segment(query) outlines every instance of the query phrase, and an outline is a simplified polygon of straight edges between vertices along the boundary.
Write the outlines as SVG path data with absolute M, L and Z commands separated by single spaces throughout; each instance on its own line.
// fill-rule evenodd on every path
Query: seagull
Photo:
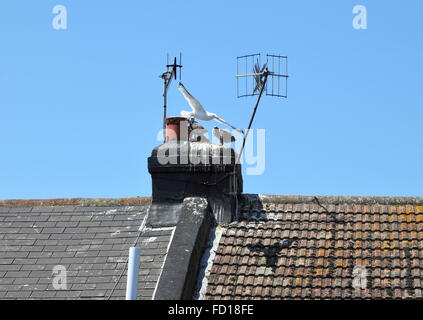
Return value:
M 226 130 L 218 128 L 219 127 L 215 126 L 212 132 L 214 136 L 220 139 L 220 141 L 221 145 L 222 145 L 227 142 L 235 142 L 236 139 L 235 138 L 232 134 L 232 133 Z
M 205 111 L 200 102 L 191 95 L 185 88 L 180 81 L 178 88 L 188 102 L 191 108 L 192 108 L 192 112 L 186 111 L 185 110 L 181 111 L 181 115 L 187 118 L 196 118 L 205 121 L 209 121 L 214 119 L 226 125 L 243 134 L 245 133 L 241 130 L 233 126 L 216 115 L 216 114 Z
M 195 121 L 194 121 L 190 123 L 190 127 L 192 131 L 195 131 L 195 133 L 201 135 L 206 133 L 207 131 L 201 124 Z
M 192 141 L 200 141 L 207 142 L 208 140 L 207 138 L 203 136 L 207 131 L 201 124 L 195 121 L 190 122 L 191 136 L 196 136 L 189 140 Z

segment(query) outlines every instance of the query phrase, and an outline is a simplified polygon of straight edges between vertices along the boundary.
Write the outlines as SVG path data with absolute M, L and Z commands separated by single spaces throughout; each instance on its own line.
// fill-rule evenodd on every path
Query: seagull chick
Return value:
M 203 136 L 204 134 L 208 132 L 201 124 L 195 121 L 192 121 L 191 123 L 190 121 L 191 137 L 190 141 L 200 141 L 207 142 L 208 140 L 207 138 Z
M 190 127 L 192 131 L 196 131 L 197 134 L 203 134 L 207 132 L 207 130 L 199 123 L 195 121 L 194 121 L 190 123 Z
M 234 129 L 243 134 L 245 133 L 241 130 L 233 126 L 216 115 L 216 114 L 208 112 L 203 108 L 199 101 L 192 96 L 185 88 L 180 81 L 178 88 L 185 98 L 192 109 L 192 112 L 186 111 L 185 110 L 181 111 L 181 115 L 189 119 L 194 118 L 205 121 L 216 120 Z
M 216 126 L 215 126 L 212 131 L 213 135 L 219 139 L 222 146 L 225 143 L 231 142 L 235 142 L 236 140 L 232 133 L 226 130 L 219 128 Z

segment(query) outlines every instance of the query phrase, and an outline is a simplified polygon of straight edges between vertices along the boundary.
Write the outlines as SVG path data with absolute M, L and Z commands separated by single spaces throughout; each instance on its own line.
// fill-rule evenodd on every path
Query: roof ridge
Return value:
M 17 199 L 4 200 L 0 200 L 0 207 L 20 207 L 53 206 L 85 206 L 89 207 L 91 206 L 95 207 L 110 206 L 131 206 L 148 205 L 151 201 L 151 197 L 131 197 L 127 198 L 70 198 L 48 199 L 25 199 L 21 200 Z
M 321 196 L 299 195 L 274 195 L 252 194 L 242 194 L 241 197 L 246 201 L 259 201 L 263 203 L 272 203 L 295 204 L 313 203 L 316 198 L 323 204 L 330 204 L 337 205 L 341 204 L 354 205 L 423 205 L 423 197 L 400 197 L 378 196 Z
M 253 201 L 259 201 L 263 203 L 301 204 L 314 202 L 316 197 L 321 204 L 331 204 L 336 205 L 340 204 L 361 205 L 423 205 L 423 197 L 400 197 L 378 196 L 323 196 L 301 195 L 275 195 L 253 194 L 241 194 L 242 200 L 250 202 Z M 46 199 L 16 199 L 0 200 L 0 207 L 24 207 L 47 206 L 92 206 L 96 207 L 107 206 L 127 206 L 148 205 L 152 201 L 150 196 L 143 197 L 113 198 L 68 198 Z

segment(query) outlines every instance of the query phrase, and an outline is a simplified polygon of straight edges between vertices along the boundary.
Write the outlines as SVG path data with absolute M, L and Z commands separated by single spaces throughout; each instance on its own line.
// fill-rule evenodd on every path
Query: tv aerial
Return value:
M 169 64 L 169 54 L 167 54 L 167 63 L 166 65 L 167 71 L 163 72 L 160 76 L 160 78 L 162 78 L 164 82 L 164 89 L 163 94 L 164 102 L 163 109 L 164 107 L 163 124 L 163 129 L 164 143 L 166 143 L 166 119 L 167 97 L 167 91 L 170 84 L 172 80 L 172 78 L 177 79 L 177 71 L 179 67 L 179 80 L 181 80 L 181 69 L 183 66 L 181 65 L 182 55 L 180 52 L 179 57 L 179 64 L 177 63 L 177 59 L 175 56 L 173 64 Z
M 261 64 L 261 54 L 251 54 L 237 57 L 237 72 L 236 76 L 237 84 L 237 98 L 252 96 L 258 96 L 255 105 L 248 127 L 244 136 L 243 141 L 236 163 L 238 164 L 245 146 L 246 139 L 251 128 L 259 103 L 264 92 L 269 96 L 287 98 L 288 84 L 288 57 L 279 55 L 266 54 L 266 59 L 264 64 Z

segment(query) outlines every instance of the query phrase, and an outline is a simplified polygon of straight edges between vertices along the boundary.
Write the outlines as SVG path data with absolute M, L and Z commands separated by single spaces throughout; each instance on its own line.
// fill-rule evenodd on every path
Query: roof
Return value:
M 422 298 L 423 272 L 423 198 L 368 197 L 267 196 L 244 195 L 240 205 L 239 219 L 235 222 L 218 227 L 216 238 L 220 237 L 209 262 L 203 282 L 204 299 L 311 299 Z
M 126 272 L 120 277 L 126 265 L 129 247 L 135 243 L 141 250 L 138 299 L 151 299 L 163 266 L 172 233 L 172 228 L 152 229 L 144 228 L 142 233 L 138 231 L 144 220 L 151 198 L 141 198 L 111 199 L 64 199 L 42 200 L 18 200 L 0 201 L 0 299 L 28 298 L 41 299 L 105 299 L 109 297 L 116 283 L 111 299 L 121 299 L 125 298 Z M 52 284 L 57 273 L 53 273 L 54 266 L 63 266 L 67 272 L 66 290 L 56 290 Z
M 146 216 L 152 198 L 22 200 L 0 201 L 0 299 L 124 299 L 126 285 L 126 262 L 130 245 L 141 247 L 138 299 L 151 299 L 158 295 L 163 298 L 165 293 L 176 287 L 180 289 L 176 297 L 188 288 L 190 283 L 198 281 L 192 296 L 201 299 L 279 299 L 422 298 L 423 260 L 423 198 L 278 196 L 242 195 L 236 221 L 216 226 L 209 219 L 209 205 L 205 206 L 202 214 L 192 208 L 192 203 L 208 203 L 200 199 L 183 202 L 181 217 L 173 227 L 149 227 Z M 66 270 L 66 289 L 53 286 L 57 275 L 54 270 L 58 265 Z

